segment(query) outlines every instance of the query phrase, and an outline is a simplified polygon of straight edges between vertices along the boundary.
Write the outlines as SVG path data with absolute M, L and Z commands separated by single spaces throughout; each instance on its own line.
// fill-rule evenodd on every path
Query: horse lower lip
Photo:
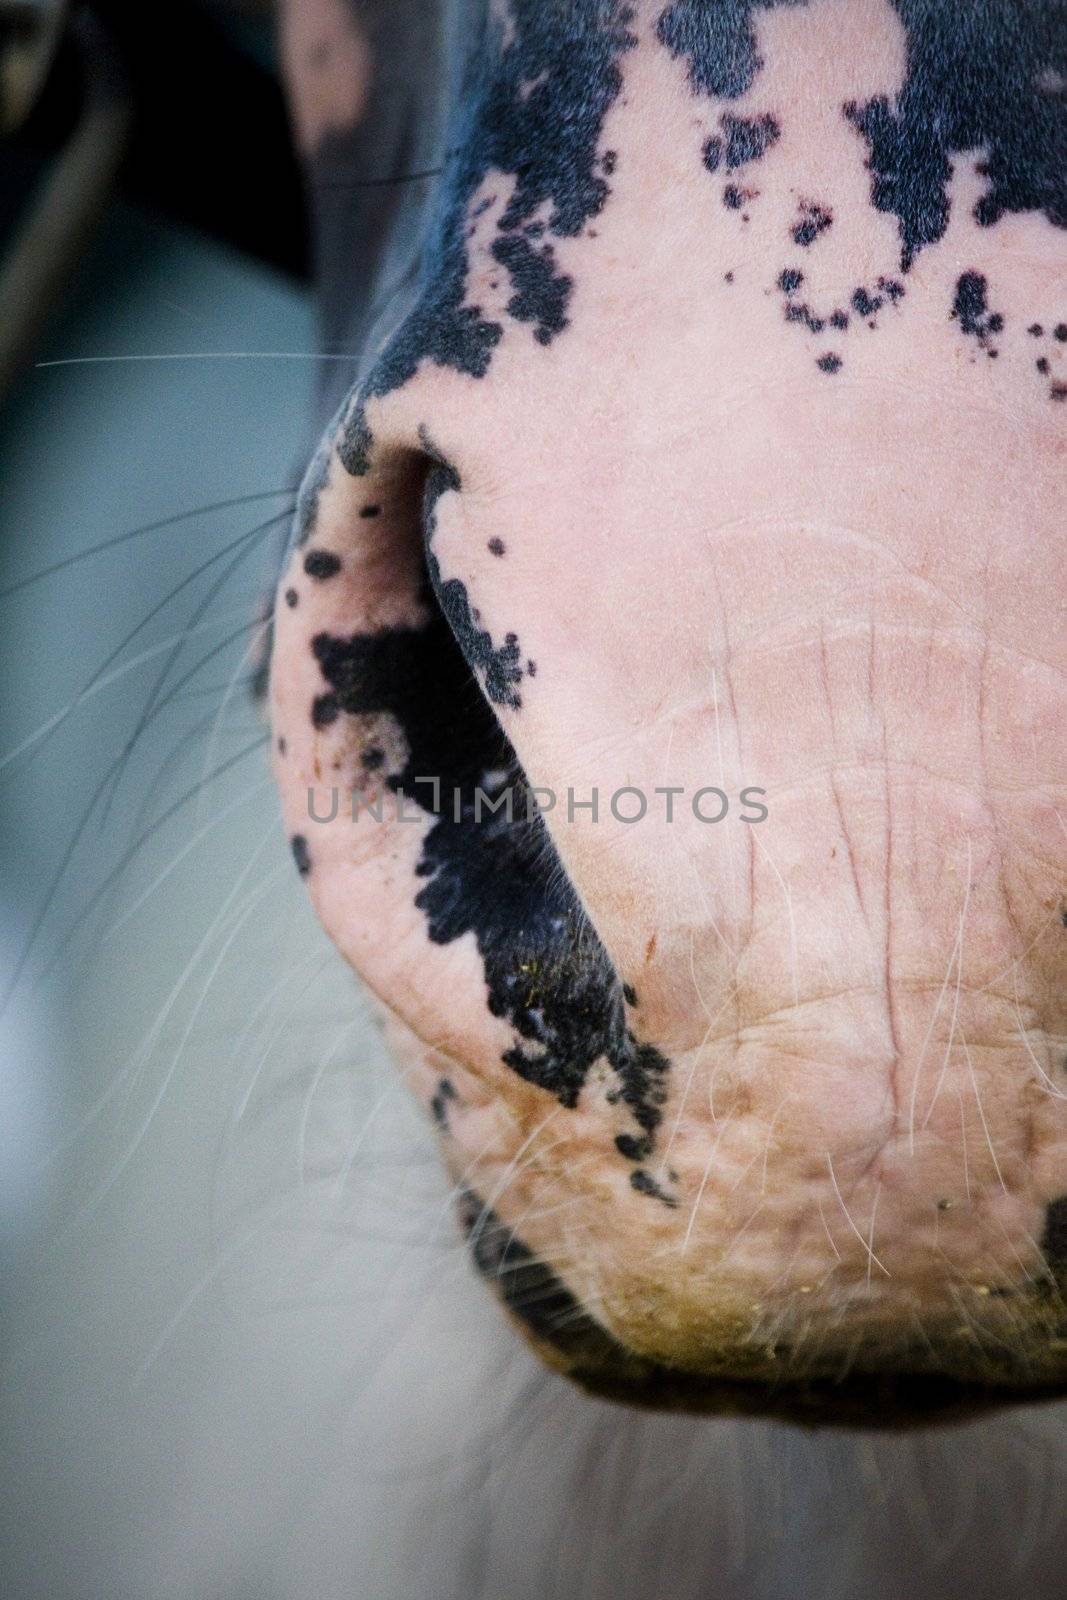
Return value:
M 994 1385 L 967 1382 L 937 1374 L 855 1374 L 840 1381 L 817 1379 L 771 1383 L 701 1377 L 666 1368 L 652 1368 L 644 1378 L 617 1377 L 608 1372 L 571 1371 L 571 1379 L 594 1396 L 645 1409 L 705 1415 L 709 1417 L 741 1417 L 789 1422 L 811 1428 L 827 1426 L 860 1430 L 887 1431 L 967 1422 L 1005 1407 L 1063 1399 L 1067 1384 Z

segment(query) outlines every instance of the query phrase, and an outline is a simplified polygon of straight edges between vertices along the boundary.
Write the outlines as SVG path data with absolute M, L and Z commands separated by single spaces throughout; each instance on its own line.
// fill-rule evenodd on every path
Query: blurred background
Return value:
M 358 1487 L 367 1436 L 340 1402 L 385 1335 L 388 1271 L 377 1271 L 373 1327 L 359 1289 L 404 1222 L 395 1202 L 381 1244 L 372 1221 L 378 1168 L 353 1161 L 363 1120 L 376 1107 L 375 1159 L 408 1165 L 416 1194 L 425 1136 L 383 1070 L 377 1035 L 309 913 L 281 834 L 250 684 L 262 656 L 261 607 L 311 435 L 318 370 L 302 196 L 266 6 L 190 0 L 97 0 L 86 6 L 0 1 L 0 1046 L 0 1592 L 6 1597 L 257 1596 L 374 1592 L 365 1521 L 375 1501 Z M 318 1526 L 339 1493 L 346 1508 L 333 1539 Z

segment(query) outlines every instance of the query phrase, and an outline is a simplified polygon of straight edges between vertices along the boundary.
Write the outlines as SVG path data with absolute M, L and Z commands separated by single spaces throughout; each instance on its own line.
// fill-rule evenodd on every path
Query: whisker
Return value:
M 1003 1176 L 987 1122 L 972 1058 L 965 1035 L 961 1031 L 960 1035 L 976 1104 L 983 1131 L 997 1177 L 1003 1191 L 1007 1195 L 1009 1191 Z
M 356 363 L 360 358 L 357 352 L 223 351 L 182 352 L 104 355 L 56 359 L 35 363 L 35 370 L 90 365 L 181 362 L 223 360 L 235 361 L 270 360 Z
M 331 954 L 313 950 L 296 962 L 292 970 L 286 969 L 286 974 L 277 990 L 271 989 L 251 1012 L 229 1056 L 226 1076 L 234 1069 L 257 1024 L 271 1012 L 281 1010 L 281 999 L 286 988 L 299 978 L 304 980 L 278 1025 L 271 1016 L 270 1028 L 265 1037 L 262 1028 L 257 1043 L 258 1054 L 247 1082 L 230 1112 L 228 1130 L 231 1134 L 246 1117 L 262 1072 L 274 1047 L 297 1008 L 331 960 Z
M 750 836 L 759 847 L 778 882 L 785 900 L 789 931 L 793 983 L 794 1005 L 799 1007 L 798 966 L 797 936 L 794 907 L 792 894 L 780 870 L 754 829 L 750 831 Z
M 213 659 L 224 652 L 252 626 L 261 632 L 265 625 L 261 622 L 247 623 L 243 607 L 241 625 L 228 634 L 197 661 L 178 681 L 154 710 L 149 720 L 154 722 L 166 710 L 186 683 L 190 681 Z M 134 827 L 140 828 L 157 790 L 171 764 L 183 754 L 188 742 L 188 735 L 180 740 L 157 774 L 139 809 Z M 210 712 L 193 725 L 192 734 L 198 734 L 212 721 L 214 714 Z M 102 781 L 102 786 L 114 773 L 119 762 L 124 758 L 120 755 L 114 759 Z M 206 793 L 211 780 L 203 769 L 200 793 Z M 198 826 L 202 815 L 198 806 L 193 825 Z M 202 632 L 208 625 L 204 624 L 189 632 Z M 100 793 L 99 787 L 90 805 L 94 804 Z
M 337 1174 L 334 1198 L 335 1203 L 339 1203 L 343 1195 L 358 1154 L 370 1130 L 371 1126 L 381 1109 L 395 1093 L 393 1086 L 389 1086 L 381 1091 L 365 1120 L 359 1134 L 346 1154 L 345 1159 Z
M 970 841 L 968 838 L 968 879 L 956 937 L 950 955 L 947 969 L 920 1049 L 912 1082 L 909 1111 L 909 1150 L 913 1156 L 915 1147 L 915 1122 L 919 1080 L 924 1060 L 952 974 L 963 937 L 964 922 L 972 884 L 970 866 L 971 852 Z
M 1028 1055 L 1039 1077 L 1052 1097 L 1058 1099 L 1067 1099 L 1067 1094 L 1056 1086 L 1048 1073 L 1039 1060 L 1030 1041 L 1028 1032 L 1023 1018 L 1016 985 L 1016 991 L 1014 999 L 1014 1007 L 1019 1029 L 1019 1034 Z
M 250 640 L 235 667 L 217 710 L 212 727 L 205 744 L 202 772 L 206 772 L 213 762 L 224 716 L 242 672 L 272 626 L 273 616 L 269 612 L 262 620 L 260 627 Z M 256 683 L 256 673 L 252 674 L 252 682 Z M 199 819 L 200 808 L 198 804 L 197 815 Z M 268 645 L 267 656 L 268 662 L 270 650 Z
M 250 800 L 272 790 L 273 786 L 269 778 L 258 782 L 244 790 L 212 817 L 168 862 L 165 868 L 155 877 L 151 883 L 100 936 L 101 941 L 112 938 L 128 924 L 180 865 L 195 849 L 220 823 Z
M 964 1173 L 964 1181 L 965 1193 L 968 1205 L 971 1203 L 971 1191 L 965 1110 L 963 1100 L 962 1090 L 957 1089 L 957 1098 L 960 1112 L 961 1128 L 961 1145 Z
M 438 166 L 416 170 L 408 173 L 389 176 L 378 176 L 361 179 L 333 179 L 316 181 L 310 186 L 314 192 L 331 192 L 355 190 L 373 190 L 426 181 L 442 175 L 446 169 L 448 156 L 454 155 L 457 151 L 449 151 L 446 156 L 446 163 Z
M 213 719 L 214 711 L 210 710 L 205 714 L 199 717 L 187 728 L 181 730 L 172 748 L 160 764 L 154 777 L 145 789 L 144 796 L 127 834 L 138 833 L 145 825 L 147 819 L 169 776 L 187 754 L 190 746 L 195 744 Z M 233 730 L 235 736 L 246 737 L 249 731 L 248 727 Z M 199 827 L 201 819 L 199 812 L 193 822 L 193 827 Z M 260 724 L 254 723 L 255 730 L 260 731 Z
M 217 562 L 235 549 L 260 536 L 291 514 L 284 512 L 226 544 L 224 548 L 200 564 L 184 579 L 167 593 L 115 647 L 82 687 L 77 696 L 33 733 L 0 759 L 0 773 L 31 748 L 43 749 L 49 740 L 81 706 L 99 690 L 116 680 L 107 676 L 111 668 L 129 646 L 160 613 L 186 588 Z M 178 653 L 188 635 L 184 632 L 171 642 Z M 144 658 L 140 656 L 135 664 L 143 664 Z
M 243 620 L 240 626 L 233 630 L 207 652 L 191 667 L 187 670 L 153 711 L 151 721 L 159 717 L 183 688 L 213 660 L 225 651 L 244 634 L 254 630 L 260 635 L 269 627 L 270 619 L 256 618 L 249 622 L 246 612 L 242 609 Z M 197 625 L 193 632 L 203 632 L 208 625 Z M 249 648 L 254 647 L 259 639 L 253 639 Z
M 842 1257 L 827 1223 L 822 1198 L 818 1198 L 818 1210 L 823 1228 L 829 1243 L 837 1261 L 841 1261 Z
M 685 1109 L 706 1044 L 716 1023 L 728 1006 L 737 996 L 736 986 L 732 985 L 722 1004 L 714 1015 L 707 1013 L 709 1017 L 708 1026 L 693 1056 L 693 1060 L 686 1079 L 668 1139 L 661 1158 L 665 1163 L 670 1155 L 683 1118 Z M 714 1082 L 718 1064 L 714 1063 L 708 1085 L 708 1102 L 713 1123 L 718 1125 L 718 1118 L 714 1106 Z M 693 968 L 693 935 L 690 931 L 690 969 L 696 986 L 695 972 Z
M 176 702 L 184 704 L 203 699 L 225 695 L 230 690 L 250 689 L 257 680 L 257 673 L 253 671 L 242 677 L 225 681 L 218 681 L 210 685 L 188 691 L 174 697 Z M 206 718 L 204 723 L 197 726 L 206 725 Z
M 558 1106 L 549 1112 L 523 1141 L 496 1184 L 483 1201 L 481 1211 L 470 1231 L 471 1238 L 475 1235 L 493 1212 L 500 1199 L 522 1173 L 526 1171 L 533 1162 L 567 1142 L 566 1135 L 536 1148 L 531 1148 L 546 1126 L 556 1118 L 562 1108 Z
M 202 791 L 204 782 L 198 781 L 172 804 L 130 847 L 85 904 L 40 975 L 40 982 L 45 982 L 63 957 L 70 944 L 103 896 L 131 862 L 160 830 Z M 254 752 L 263 748 L 269 741 L 269 734 L 264 733 L 218 766 L 207 781 L 214 782 Z M 8 1004 L 28 961 L 31 947 L 29 942 L 21 957 L 15 974 L 0 1006 L 0 1011 Z M 30 936 L 33 941 L 39 932 L 39 925 Z M 44 922 L 41 914 L 37 922 Z
M 148 662 L 170 650 L 177 639 L 187 638 L 191 633 L 208 633 L 219 626 L 238 617 L 242 619 L 241 627 L 228 637 L 226 644 L 241 633 L 262 624 L 258 618 L 249 619 L 246 606 L 237 611 L 230 612 L 209 622 L 198 625 L 196 629 L 170 635 L 100 677 L 76 699 L 50 718 L 0 761 L 0 771 L 37 743 L 47 737 L 57 722 L 65 719 L 78 704 L 95 698 Z
M 395 274 L 393 278 L 372 300 L 366 315 L 367 325 L 372 326 L 395 297 L 407 286 L 409 281 L 418 274 L 420 263 L 418 256 L 411 258 L 403 271 Z
M 72 861 L 98 802 L 115 768 L 114 761 L 98 783 L 66 847 L 35 915 L 7 988 L 0 999 L 0 1015 L 5 1010 L 17 988 L 65 874 Z M 159 650 L 151 650 L 111 675 L 111 680 L 103 679 L 96 687 L 97 691 L 107 686 L 108 682 L 124 674 Z M 86 911 L 99 902 L 95 895 L 88 903 Z M 264 734 L 256 743 L 260 745 L 270 737 Z M 237 633 L 245 632 L 248 625 L 245 621 Z M 42 977 L 53 970 L 54 961 Z
M 720 700 L 717 670 L 713 664 L 711 672 L 711 688 L 715 718 L 715 738 L 719 784 L 725 789 L 727 774 L 723 747 Z M 729 866 L 728 875 L 730 888 L 731 910 L 736 920 L 738 911 L 737 862 L 733 851 L 728 851 L 727 856 Z
M 153 709 L 171 671 L 179 659 L 188 637 L 206 615 L 212 604 L 231 577 L 256 546 L 251 541 L 282 522 L 287 514 L 283 512 L 264 523 L 228 547 L 233 553 L 229 561 L 194 608 L 187 625 L 187 633 L 178 639 L 158 675 L 135 727 L 119 756 L 110 793 L 105 799 L 100 820 L 101 828 L 106 823 L 126 762 L 152 719 Z M 229 551 L 224 551 L 200 568 L 201 572 Z
M 716 1265 L 717 1269 L 722 1267 L 730 1257 L 742 1238 L 756 1218 L 765 1209 L 766 1201 L 761 1200 L 751 1212 L 735 1233 L 728 1247 L 718 1258 Z
M 299 486 L 291 485 L 278 489 L 258 492 L 222 500 L 167 517 L 114 536 L 51 564 L 26 577 L 0 589 L 0 602 L 32 585 L 95 556 L 156 532 L 165 530 L 218 512 L 284 496 L 293 497 Z
M 142 892 L 107 926 L 95 937 L 89 959 L 96 957 L 102 944 L 116 936 L 130 922 L 201 843 L 224 821 L 251 800 L 255 800 L 272 789 L 271 779 L 262 779 L 240 793 L 198 829 Z
M 150 1128 L 180 1065 L 187 1045 L 213 982 L 237 936 L 267 894 L 273 890 L 284 868 L 279 866 L 268 874 L 247 897 L 245 905 L 230 930 L 209 972 L 199 999 L 187 1021 L 180 1041 L 145 1114 L 132 1138 L 94 1194 L 79 1208 L 67 1226 L 53 1243 L 53 1249 L 58 1249 L 69 1240 L 95 1211 L 133 1159 Z M 272 836 L 268 832 L 247 863 L 204 939 L 186 967 L 172 993 L 171 1004 L 175 1001 L 187 983 L 207 941 L 213 936 L 263 848 Z
M 264 1213 L 258 1216 L 256 1222 L 222 1248 L 216 1250 L 215 1259 L 189 1289 L 137 1368 L 132 1379 L 132 1387 L 136 1390 L 142 1387 L 157 1360 L 165 1351 L 191 1309 L 222 1273 L 227 1265 L 250 1243 L 265 1236 L 276 1221 L 282 1217 L 292 1201 L 286 1194 Z M 302 1309 L 307 1309 L 308 1301 L 303 1295 L 298 1302 Z
M 868 1259 L 866 1279 L 868 1291 L 871 1286 L 872 1268 L 876 1259 L 873 1248 L 875 1233 L 875 1227 L 876 1215 L 882 1187 L 880 1181 L 877 1186 L 870 1219 L 867 1246 Z
M 307 1183 L 306 1161 L 308 1134 L 313 1104 L 317 1093 L 331 1065 L 336 1061 L 338 1053 L 346 1038 L 351 1035 L 352 1031 L 363 1023 L 364 1019 L 358 1014 L 341 1025 L 328 1049 L 324 1051 L 310 1083 L 303 1103 L 297 1135 L 297 1157 L 296 1162 L 299 1190 L 304 1191 Z
M 827 1150 L 826 1160 L 835 1194 L 851 1230 L 862 1245 L 868 1256 L 868 1269 L 873 1262 L 888 1277 L 892 1276 L 889 1271 L 874 1253 L 870 1243 L 860 1231 L 849 1212 L 835 1174 L 831 1154 Z M 872 1237 L 874 1216 L 872 1211 L 871 1227 Z M 877 1206 L 877 1193 L 874 1210 Z
M 948 1037 L 942 1064 L 920 1131 L 925 1131 L 933 1112 L 947 1071 L 956 1033 L 962 987 L 965 924 L 971 890 L 972 877 L 971 842 L 968 837 L 967 847 L 968 861 L 968 874 L 967 889 L 960 917 L 956 949 L 956 983 Z
M 690 1214 L 685 1234 L 678 1253 L 684 1254 L 688 1248 L 698 1212 L 706 1189 L 720 1144 L 725 1134 L 728 1124 L 723 1123 L 712 1143 L 704 1170 Z
M 180 864 L 212 830 L 230 814 L 269 786 L 267 782 L 261 782 L 244 791 L 212 819 L 210 823 L 191 839 L 116 922 L 102 933 L 101 942 L 115 936 L 136 914 Z M 55 1143 L 40 1163 L 40 1169 L 45 1169 L 69 1151 L 98 1119 L 128 1075 L 137 1059 L 136 1054 L 126 1066 L 113 1076 L 105 1090 L 80 1118 L 77 1124 L 61 1139 Z
M 526 1223 L 585 1202 L 581 1194 L 575 1194 L 550 1206 L 543 1206 L 533 1199 L 510 1224 L 504 1224 L 508 1229 L 508 1236 L 501 1252 L 503 1256 L 513 1242 L 522 1242 L 520 1235 Z M 538 1191 L 538 1199 L 542 1200 L 560 1188 L 565 1182 L 572 1186 L 576 1176 L 585 1170 L 595 1161 L 596 1157 L 591 1155 L 569 1165 L 565 1174 L 559 1172 L 545 1181 Z

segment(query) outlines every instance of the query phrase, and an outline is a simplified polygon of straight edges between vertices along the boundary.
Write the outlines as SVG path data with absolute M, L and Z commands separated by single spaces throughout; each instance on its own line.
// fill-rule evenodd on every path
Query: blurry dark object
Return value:
M 134 129 L 120 181 L 124 194 L 303 280 L 308 276 L 307 232 L 301 170 L 293 149 L 285 99 L 272 59 L 272 34 L 266 6 L 246 0 L 93 0 L 92 8 L 116 42 L 133 95 Z
M 300 165 L 293 151 L 285 99 L 274 64 L 270 7 L 261 0 L 0 0 L 0 396 L 33 354 L 47 318 L 80 262 L 96 220 L 116 182 L 123 196 L 301 279 L 308 277 L 307 230 Z
M 0 397 L 30 358 L 44 325 L 78 264 L 113 186 L 129 122 L 125 92 L 107 41 L 86 14 L 77 17 L 68 41 L 70 70 L 77 80 L 76 116 L 57 153 L 39 177 L 4 248 L 0 269 Z M 58 43 L 64 5 L 11 3 L 0 0 L 0 79 L 2 83 L 5 133 L 17 129 L 27 118 L 51 68 Z
M 50 69 L 59 39 L 65 8 L 64 0 L 0 0 L 0 134 L 8 135 L 19 127 L 31 109 Z

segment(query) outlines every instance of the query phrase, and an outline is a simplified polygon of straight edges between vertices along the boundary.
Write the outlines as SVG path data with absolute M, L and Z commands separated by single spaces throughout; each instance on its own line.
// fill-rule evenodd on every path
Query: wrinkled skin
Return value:
M 635 1401 L 874 1424 L 929 1417 L 1067 1387 L 1067 565 L 1062 517 L 1067 420 L 1067 12 L 1059 3 L 956 8 L 911 0 L 736 0 L 720 4 L 513 3 L 466 7 L 445 171 L 414 222 L 424 249 L 376 323 L 343 280 L 345 255 L 381 277 L 398 201 L 325 206 L 320 223 L 328 334 L 367 343 L 362 380 L 342 404 L 309 475 L 277 606 L 271 689 L 278 780 L 295 856 L 325 927 L 383 1005 L 400 1066 L 436 1121 L 476 1260 L 545 1357 L 590 1386 Z M 417 142 L 386 122 L 374 87 L 402 66 L 414 17 L 318 0 L 289 34 L 298 116 L 314 172 L 367 174 L 361 136 L 417 169 Z M 542 822 L 472 820 L 473 788 L 494 771 L 561 796 Z M 632 826 L 610 814 L 614 790 L 684 788 L 669 823 L 662 797 Z M 698 821 L 687 797 L 713 784 L 732 800 L 721 823 Z M 762 821 L 742 814 L 745 787 L 764 790 Z M 427 776 L 443 779 L 445 816 L 433 813 Z M 566 806 L 598 789 L 601 814 Z M 350 813 L 351 790 L 385 818 Z M 337 62 L 350 63 L 348 122 Z M 317 103 L 314 62 L 334 87 Z

